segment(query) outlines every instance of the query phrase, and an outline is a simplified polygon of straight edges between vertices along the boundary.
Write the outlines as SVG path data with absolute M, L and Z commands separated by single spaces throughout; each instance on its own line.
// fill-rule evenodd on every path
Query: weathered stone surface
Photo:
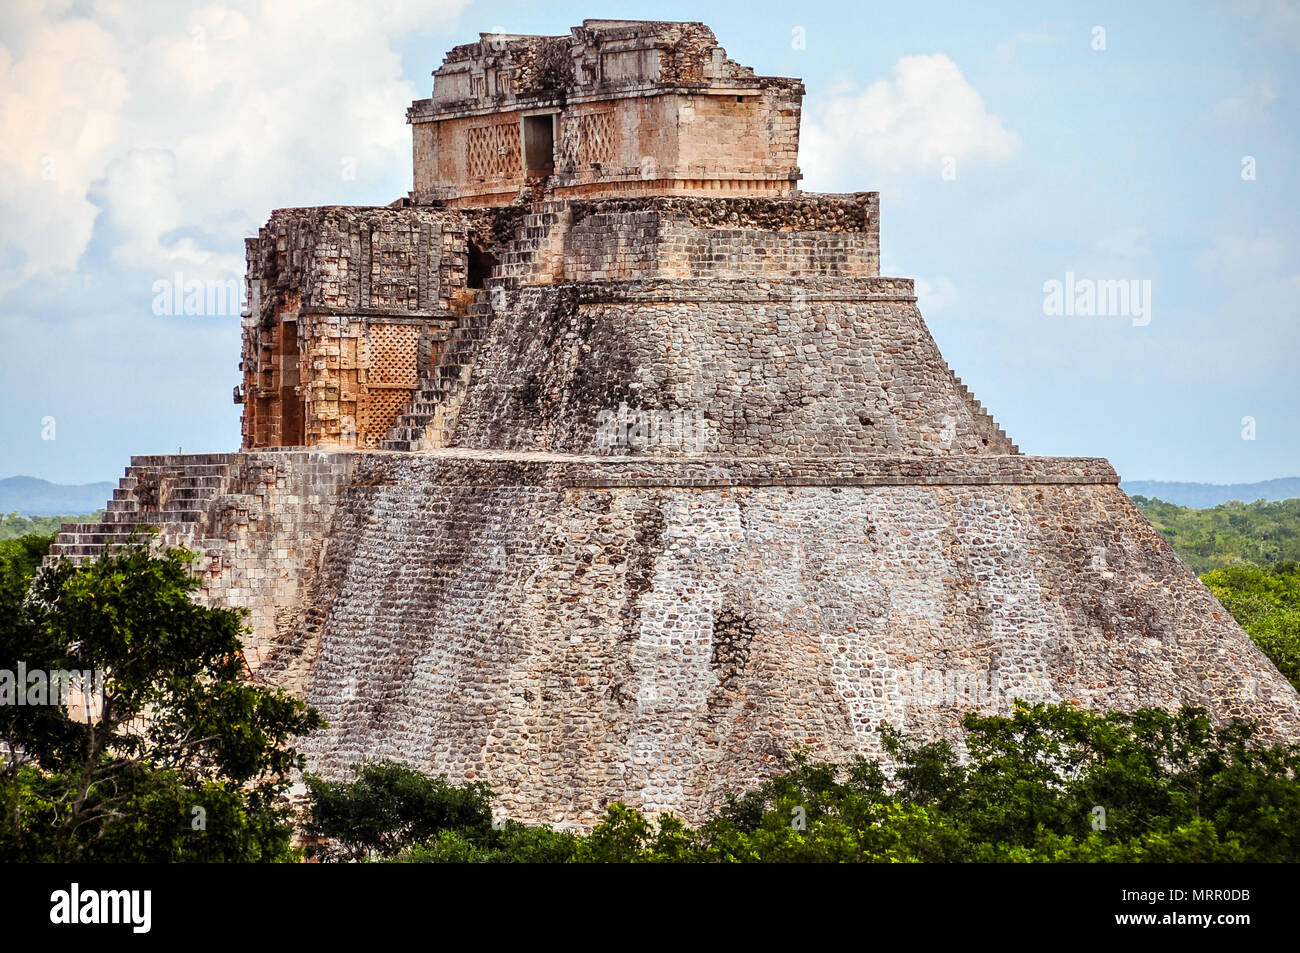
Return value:
M 1101 707 L 1201 704 L 1219 714 L 1261 718 L 1272 736 L 1296 737 L 1300 714 L 1297 696 L 1106 474 L 1079 460 L 1080 483 L 1024 483 L 836 485 L 827 473 L 814 486 L 781 485 L 782 468 L 753 464 L 740 485 L 687 486 L 666 477 L 697 465 L 656 461 L 645 486 L 616 485 L 636 464 L 609 461 L 581 466 L 615 471 L 598 486 L 571 487 L 573 463 L 491 463 L 426 456 L 375 455 L 358 462 L 353 483 L 340 500 L 315 594 L 329 597 L 322 626 L 305 628 L 279 650 L 315 658 L 306 694 L 332 725 L 307 745 L 315 768 L 333 776 L 365 757 L 395 757 L 432 772 L 490 781 L 513 817 L 585 825 L 613 798 L 698 819 L 725 791 L 756 783 L 779 755 L 800 744 L 829 759 L 880 751 L 874 729 L 883 721 L 954 740 L 961 710 L 1007 711 L 1013 696 Z M 1071 469 L 1054 460 L 1043 471 Z
M 416 191 L 390 208 L 279 209 L 248 247 L 249 308 L 244 327 L 244 447 L 237 453 L 134 458 L 101 523 L 64 526 L 50 558 L 92 559 L 142 522 L 160 527 L 160 542 L 199 550 L 202 600 L 250 610 L 252 675 L 309 699 L 331 724 L 305 744 L 312 770 L 338 778 L 357 760 L 390 756 L 431 772 L 489 781 L 514 818 L 588 826 L 613 799 L 698 820 L 728 790 L 751 786 L 797 745 L 828 759 L 878 751 L 880 722 L 955 740 L 962 710 L 1006 711 L 1015 696 L 1112 709 L 1201 704 L 1216 718 L 1258 717 L 1267 738 L 1300 740 L 1300 698 L 1130 502 L 1105 459 L 1023 456 L 941 357 L 918 309 L 911 280 L 880 276 L 877 193 L 830 196 L 794 193 L 800 84 L 760 77 L 728 60 L 702 24 L 588 21 L 569 38 L 488 37 L 449 53 L 431 99 L 415 104 Z M 521 122 L 553 112 L 561 130 L 548 176 L 528 176 Z M 470 141 L 497 147 L 486 175 L 465 171 Z M 627 167 L 627 149 L 653 142 L 656 174 Z
M 730 60 L 708 27 L 701 23 L 587 20 L 567 37 L 483 35 L 478 42 L 454 47 L 436 72 L 432 98 L 414 102 L 406 115 L 413 128 L 414 200 L 468 206 L 507 205 L 530 180 L 546 177 L 549 190 L 564 198 L 629 194 L 788 195 L 801 176 L 796 165 L 803 84 L 797 79 L 755 76 L 753 70 Z
M 882 721 L 953 740 L 962 710 L 1006 711 L 1014 697 L 1111 708 L 1198 703 L 1217 715 L 1259 718 L 1268 737 L 1300 738 L 1300 699 L 1117 486 L 1115 473 L 1103 460 L 1004 456 L 752 458 L 722 455 L 690 459 L 452 450 L 416 454 L 292 451 L 244 452 L 227 461 L 221 490 L 187 531 L 173 526 L 166 541 L 202 550 L 203 599 L 253 611 L 248 657 L 256 678 L 287 686 L 321 709 L 332 726 L 306 743 L 313 770 L 339 777 L 356 760 L 390 756 L 430 771 L 490 781 L 513 817 L 584 826 L 613 798 L 698 819 L 725 791 L 751 785 L 796 745 L 832 759 L 880 751 L 875 729 Z M 133 461 L 173 475 L 214 464 L 164 456 Z
M 503 293 L 492 324 L 478 348 L 475 370 L 449 442 L 451 446 L 590 452 L 602 446 L 598 435 L 611 416 L 628 407 L 647 422 L 686 420 L 692 433 L 684 439 L 658 439 L 651 435 L 607 447 L 610 452 L 780 454 L 970 454 L 1014 452 L 1011 443 L 954 377 L 926 329 L 907 283 L 884 279 L 794 281 L 772 278 L 746 280 L 563 283 Z
M 434 360 L 458 321 L 454 308 L 465 294 L 467 263 L 465 216 L 436 209 L 330 208 L 277 210 L 257 237 L 246 240 L 248 313 L 244 316 L 243 383 L 237 398 L 244 404 L 243 435 L 244 446 L 366 447 L 378 445 L 409 401 L 421 367 Z

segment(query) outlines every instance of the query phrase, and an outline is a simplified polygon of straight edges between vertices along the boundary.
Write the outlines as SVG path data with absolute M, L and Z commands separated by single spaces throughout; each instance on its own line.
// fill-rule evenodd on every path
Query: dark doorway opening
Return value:
M 529 176 L 550 175 L 554 173 L 554 119 L 552 114 L 524 117 L 523 122 L 525 170 Z
M 280 370 L 279 377 L 280 391 L 279 398 L 281 424 L 279 445 L 284 446 L 302 446 L 305 442 L 305 409 L 303 399 L 297 392 L 300 379 L 299 364 L 300 355 L 297 321 L 281 323 L 279 344 Z
M 467 287 L 481 289 L 485 287 L 485 280 L 490 277 L 497 263 L 496 257 L 485 248 L 474 242 L 470 242 L 468 246 L 467 275 Z

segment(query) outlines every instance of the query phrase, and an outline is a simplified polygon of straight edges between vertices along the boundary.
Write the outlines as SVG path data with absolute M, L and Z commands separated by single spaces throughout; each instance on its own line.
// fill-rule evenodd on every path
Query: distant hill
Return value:
M 0 479 L 0 514 L 18 513 L 22 516 L 50 516 L 66 514 L 83 514 L 102 509 L 117 484 L 112 482 L 101 482 L 78 485 L 64 485 L 28 476 L 17 476 Z
M 1234 501 L 1210 508 L 1184 507 L 1137 495 L 1135 501 L 1155 527 L 1172 545 L 1180 557 L 1199 574 L 1222 568 L 1238 566 L 1267 566 L 1300 562 L 1300 499 L 1274 502 L 1260 501 L 1245 503 Z
M 1274 479 L 1257 483 L 1225 484 L 1155 481 L 1122 481 L 1121 488 L 1131 496 L 1141 496 L 1191 508 L 1209 508 L 1234 500 L 1248 503 L 1263 500 L 1274 502 L 1300 497 L 1300 477 Z
M 63 523 L 96 523 L 102 520 L 104 509 L 85 514 L 61 514 L 53 516 L 18 516 L 11 513 L 0 516 L 0 541 L 10 540 L 27 535 L 47 535 L 58 534 Z

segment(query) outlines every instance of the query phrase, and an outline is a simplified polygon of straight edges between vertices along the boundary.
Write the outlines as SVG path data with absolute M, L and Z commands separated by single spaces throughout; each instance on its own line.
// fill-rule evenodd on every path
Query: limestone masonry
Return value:
M 388 207 L 279 209 L 248 245 L 242 363 L 243 448 L 234 453 L 134 457 L 101 524 L 64 526 L 50 558 L 92 559 L 142 522 L 160 528 L 160 542 L 199 550 L 204 601 L 251 611 L 247 654 L 252 676 L 306 697 L 331 723 L 305 744 L 312 770 L 340 778 L 359 760 L 394 757 L 427 772 L 490 782 L 511 817 L 588 827 L 612 799 L 698 821 L 726 792 L 754 785 L 796 746 L 833 760 L 878 751 L 881 722 L 956 740 L 962 711 L 1006 712 L 1015 697 L 1105 708 L 1198 704 L 1215 715 L 1259 718 L 1269 738 L 1300 740 L 1300 698 L 1122 492 L 1106 460 L 1024 456 L 943 360 L 918 309 L 911 280 L 881 276 L 878 194 L 817 195 L 798 191 L 799 80 L 758 76 L 731 60 L 703 24 L 589 20 L 562 37 L 488 35 L 452 50 L 435 74 L 432 98 L 413 103 L 414 191 Z

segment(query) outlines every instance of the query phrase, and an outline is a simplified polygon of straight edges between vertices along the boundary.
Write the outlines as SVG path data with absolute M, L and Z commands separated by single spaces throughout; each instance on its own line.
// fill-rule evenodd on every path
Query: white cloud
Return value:
M 1235 12 L 1248 19 L 1259 20 L 1268 35 L 1280 38 L 1294 46 L 1300 46 L 1300 3 L 1295 0 L 1236 0 L 1232 6 Z
M 1130 226 L 1120 230 L 1113 234 L 1102 239 L 1097 243 L 1100 250 L 1110 255 L 1127 259 L 1134 259 L 1151 255 L 1150 239 L 1145 229 L 1138 226 Z
M 86 194 L 89 184 L 102 167 L 117 134 L 120 114 L 128 99 L 127 81 L 119 65 L 121 54 L 113 37 L 95 23 L 80 20 L 54 23 L 28 23 L 20 57 L 0 42 L 0 217 L 7 223 L 1 243 L 8 266 L 0 277 L 0 290 L 45 269 L 73 269 L 90 239 L 96 211 Z
M 915 174 L 940 177 L 945 159 L 952 157 L 958 176 L 964 163 L 1008 159 L 1019 147 L 1019 136 L 1005 129 L 1001 118 L 989 114 L 977 90 L 968 82 L 954 62 L 943 54 L 902 57 L 895 66 L 893 81 L 880 80 L 860 91 L 835 94 L 805 118 L 801 141 L 801 163 L 810 189 L 825 189 L 846 185 L 849 178 L 861 184 L 864 163 L 874 173 Z
M 938 276 L 932 279 L 915 278 L 915 286 L 918 306 L 923 314 L 929 317 L 949 311 L 957 301 L 957 290 L 952 280 L 943 276 Z
M 446 25 L 467 0 L 391 0 L 362 4 L 341 0 L 227 0 L 188 10 L 164 0 L 103 0 L 84 6 L 23 0 L 0 16 L 0 214 L 10 223 L 8 246 L 1 249 L 0 291 L 29 276 L 72 269 L 90 241 L 97 215 L 104 214 L 115 262 L 166 274 L 173 266 L 221 272 L 243 269 L 238 239 L 260 225 L 270 210 L 323 193 L 347 197 L 346 185 L 400 183 L 411 159 L 405 107 L 426 93 L 401 78 L 401 62 L 392 40 L 403 32 Z M 342 181 L 345 158 L 354 164 L 357 182 Z
M 1255 236 L 1225 235 L 1217 238 L 1213 247 L 1202 252 L 1196 259 L 1197 267 L 1203 271 L 1216 273 L 1222 277 L 1225 283 L 1251 280 L 1266 276 L 1275 276 L 1277 271 L 1283 268 L 1287 260 L 1287 245 L 1277 235 L 1265 232 Z

